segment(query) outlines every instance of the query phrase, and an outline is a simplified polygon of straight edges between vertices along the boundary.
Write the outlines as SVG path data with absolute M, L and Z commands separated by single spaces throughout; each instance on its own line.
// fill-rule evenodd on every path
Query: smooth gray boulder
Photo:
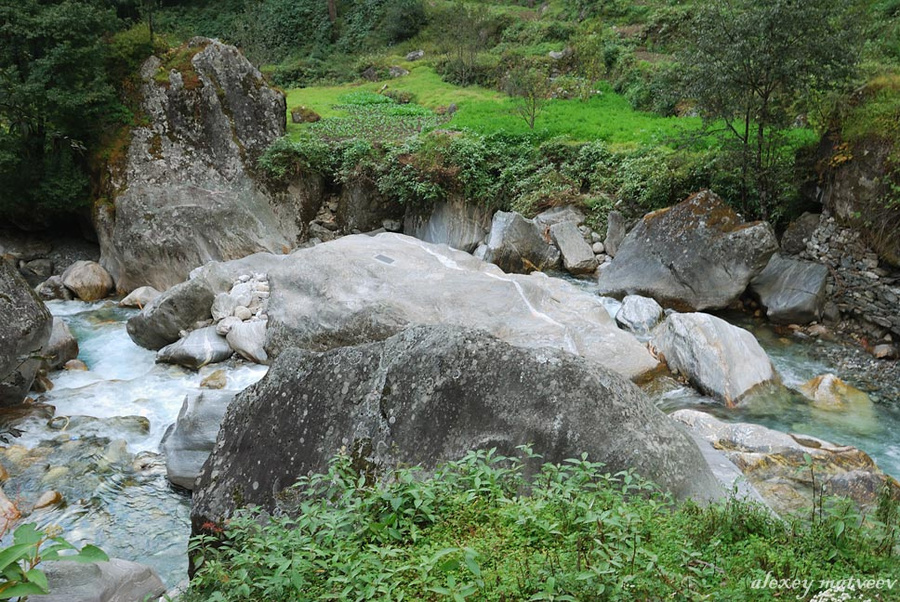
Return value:
M 20 404 L 25 399 L 41 363 L 40 355 L 51 335 L 53 319 L 48 309 L 15 268 L 0 258 L 0 407 Z
M 631 468 L 679 497 L 718 498 L 722 493 L 693 441 L 654 406 L 642 391 L 620 376 L 591 361 L 554 349 L 526 349 L 512 346 L 484 332 L 460 327 L 412 327 L 386 340 L 353 347 L 345 347 L 319 354 L 291 348 L 278 357 L 264 380 L 241 393 L 228 408 L 213 453 L 203 467 L 193 499 L 192 526 L 196 534 L 207 521 L 218 524 L 234 512 L 237 500 L 273 511 L 279 493 L 305 474 L 326 470 L 330 458 L 344 448 L 361 466 L 378 471 L 402 465 L 421 465 L 428 469 L 443 461 L 459 458 L 471 449 L 496 448 L 499 454 L 513 454 L 518 445 L 531 444 L 544 461 L 557 462 L 584 454 L 613 472 Z
M 122 307 L 126 307 L 142 309 L 148 305 L 162 293 L 156 289 L 149 286 L 143 286 L 134 290 L 121 300 L 118 304 Z
M 636 378 L 656 368 L 657 362 L 634 336 L 615 327 L 600 298 L 562 280 L 537 273 L 529 275 L 504 274 L 498 267 L 442 245 L 432 245 L 404 235 L 386 233 L 373 237 L 361 235 L 346 237 L 295 252 L 268 271 L 271 294 L 268 301 L 268 337 L 266 349 L 271 358 L 289 347 L 320 350 L 384 339 L 414 324 L 451 324 L 485 330 L 512 344 L 524 347 L 554 347 L 589 358 L 629 378 Z
M 776 382 L 780 380 L 769 358 L 752 334 L 721 319 L 704 313 L 692 313 L 684 314 L 672 313 L 654 332 L 651 344 L 655 349 L 657 356 L 664 360 L 672 371 L 681 374 L 697 389 L 704 394 L 724 401 L 729 405 L 736 405 L 746 394 L 759 385 Z
M 106 298 L 114 289 L 115 285 L 109 273 L 97 262 L 85 260 L 79 260 L 69 266 L 61 276 L 64 285 L 76 296 L 83 301 L 90 302 Z
M 603 242 L 605 252 L 611 257 L 615 257 L 618 251 L 619 247 L 625 239 L 627 233 L 626 228 L 625 218 L 619 211 L 613 210 L 608 213 L 607 220 L 607 232 L 606 237 Z
M 627 295 L 623 300 L 622 304 L 615 316 L 616 323 L 621 327 L 639 336 L 647 336 L 662 321 L 664 314 L 663 309 L 655 300 L 635 295 Z
M 185 489 L 193 490 L 202 466 L 213 450 L 219 428 L 229 404 L 236 396 L 235 392 L 216 390 L 204 390 L 186 396 L 176 421 L 167 431 L 161 445 L 166 461 L 167 478 L 172 483 Z
M 233 352 L 226 339 L 217 333 L 214 325 L 192 331 L 178 341 L 164 347 L 158 351 L 156 362 L 177 364 L 195 370 L 209 364 L 223 361 L 229 358 Z
M 43 355 L 48 367 L 53 370 L 57 370 L 62 368 L 67 361 L 77 358 L 79 351 L 79 345 L 66 323 L 62 318 L 54 317 L 53 320 L 50 338 L 44 348 Z
M 549 243 L 549 231 L 547 239 L 532 220 L 526 219 L 518 213 L 498 211 L 494 214 L 490 232 L 486 242 L 484 260 L 499 266 L 505 273 L 529 273 L 533 271 L 543 271 L 557 267 L 560 259 L 559 251 Z
M 404 233 L 429 243 L 446 244 L 452 248 L 471 253 L 487 236 L 491 227 L 491 211 L 482 205 L 467 202 L 459 197 L 450 200 L 437 202 L 428 208 L 410 207 L 405 216 L 403 229 Z
M 147 600 L 157 600 L 167 589 L 153 568 L 125 560 L 113 558 L 106 562 L 88 563 L 79 563 L 67 561 L 44 562 L 39 567 L 47 576 L 50 593 L 45 595 L 28 595 L 28 601 L 51 602 L 137 602 Z
M 534 217 L 533 220 L 542 233 L 545 229 L 560 223 L 567 222 L 573 222 L 577 227 L 585 222 L 585 216 L 583 212 L 575 207 L 570 205 L 558 207 L 553 207 L 542 212 Z
M 251 175 L 257 159 L 270 143 L 285 134 L 286 110 L 283 94 L 267 85 L 262 75 L 235 47 L 204 38 L 194 38 L 183 52 L 191 57 L 180 69 L 167 69 L 159 58 L 152 57 L 141 67 L 140 108 L 147 124 L 133 128 L 126 158 L 121 165 L 109 165 L 112 205 L 98 204 L 93 217 L 101 248 L 101 264 L 111 273 L 120 292 L 125 293 L 145 284 L 163 291 L 185 280 L 191 270 L 212 260 L 230 260 L 261 251 L 285 252 L 294 246 L 301 231 L 293 208 L 260 185 Z
M 599 294 L 619 297 L 630 294 L 652 297 L 662 305 L 682 312 L 727 307 L 743 293 L 753 277 L 761 272 L 778 246 L 772 227 L 764 222 L 746 223 L 716 195 L 708 190 L 694 194 L 680 204 L 645 215 L 625 238 L 608 267 L 603 270 L 599 278 Z
M 772 256 L 764 270 L 750 281 L 750 292 L 759 297 L 761 303 L 766 309 L 766 315 L 771 322 L 782 324 L 806 324 L 819 320 L 822 316 L 826 299 L 826 288 L 828 269 L 825 265 L 781 256 L 778 252 Z
M 565 269 L 574 275 L 591 274 L 596 270 L 598 263 L 590 245 L 585 240 L 574 221 L 564 221 L 553 225 L 549 229 L 551 238 L 560 252 Z
M 226 336 L 227 343 L 238 355 L 247 360 L 259 364 L 268 364 L 268 356 L 264 348 L 266 337 L 266 321 L 259 320 L 231 324 Z
M 260 253 L 228 262 L 211 262 L 193 271 L 189 280 L 171 288 L 148 304 L 139 314 L 129 319 L 126 325 L 127 332 L 134 342 L 144 348 L 155 350 L 179 340 L 181 331 L 190 329 L 196 322 L 211 318 L 211 306 L 217 294 L 230 291 L 235 280 L 242 275 L 256 273 L 265 273 L 272 267 L 279 264 L 287 256 Z

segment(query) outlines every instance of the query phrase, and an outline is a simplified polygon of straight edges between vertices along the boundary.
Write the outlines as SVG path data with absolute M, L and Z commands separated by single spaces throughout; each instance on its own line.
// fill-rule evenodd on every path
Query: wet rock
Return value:
M 82 361 L 77 359 L 73 359 L 66 362 L 63 367 L 66 370 L 87 371 L 88 369 L 87 365 Z
M 202 379 L 200 385 L 202 388 L 213 389 L 222 389 L 226 387 L 227 383 L 227 376 L 224 370 L 219 369 L 214 371 Z
M 451 200 L 437 202 L 428 207 L 408 207 L 404 222 L 403 233 L 430 243 L 446 244 L 453 248 L 472 253 L 486 237 L 491 227 L 491 211 L 479 204 L 469 203 L 462 199 L 456 198 Z
M 600 273 L 599 293 L 618 297 L 630 294 L 652 297 L 662 305 L 681 311 L 694 311 L 727 307 L 743 293 L 753 277 L 762 271 L 778 247 L 771 225 L 761 222 L 746 223 L 716 195 L 708 191 L 703 191 L 674 206 L 645 215 L 623 241 L 609 267 Z
M 673 313 L 655 330 L 651 344 L 672 370 L 682 375 L 700 392 L 724 401 L 729 405 L 736 405 L 746 394 L 759 385 L 780 380 L 765 352 L 751 333 L 708 314 L 698 313 L 679 314 Z
M 40 298 L 47 301 L 52 300 L 70 300 L 74 299 L 74 294 L 63 284 L 62 276 L 55 275 L 50 277 L 42 283 L 38 285 L 35 289 Z
M 43 493 L 34 504 L 34 510 L 44 509 L 59 505 L 63 503 L 64 499 L 60 492 L 54 490 L 50 490 Z
M 108 269 L 122 293 L 147 284 L 163 291 L 183 281 L 191 270 L 212 260 L 240 258 L 259 251 L 284 252 L 294 246 L 300 231 L 289 203 L 282 203 L 250 176 L 257 159 L 267 146 L 285 133 L 286 107 L 283 94 L 267 85 L 262 75 L 234 46 L 198 37 L 189 42 L 190 59 L 187 65 L 193 85 L 177 70 L 166 71 L 158 57 L 151 57 L 140 69 L 141 112 L 147 122 L 132 129 L 126 163 L 110 175 L 121 190 L 112 206 L 96 208 L 93 221 L 102 248 L 102 265 Z
M 43 355 L 49 368 L 53 370 L 61 369 L 66 363 L 77 358 L 79 351 L 78 342 L 72 334 L 66 323 L 62 318 L 54 317 L 51 334 L 49 340 L 44 349 Z
M 619 247 L 625 239 L 627 233 L 626 228 L 625 217 L 619 212 L 614 210 L 609 212 L 607 219 L 607 233 L 604 242 L 605 251 L 611 257 L 615 257 L 618 252 Z
M 565 221 L 550 226 L 550 235 L 560 252 L 565 269 L 575 275 L 592 273 L 597 267 L 597 261 L 591 248 L 587 243 L 573 221 Z
M 512 344 L 525 347 L 554 347 L 580 355 L 634 379 L 658 366 L 645 347 L 630 334 L 618 329 L 610 318 L 601 299 L 566 282 L 540 274 L 508 275 L 468 254 L 398 234 L 382 234 L 374 237 L 351 236 L 296 252 L 268 271 L 271 286 L 266 352 L 273 358 L 290 346 L 318 350 L 385 339 L 410 326 L 420 324 L 451 324 L 484 329 Z
M 220 425 L 230 402 L 234 399 L 236 393 L 223 391 L 204 391 L 186 396 L 176 422 L 166 433 L 161 446 L 166 458 L 166 470 L 169 481 L 178 486 L 190 490 L 194 489 L 195 481 L 204 463 L 213 450 Z
M 258 320 L 233 324 L 226 337 L 227 342 L 234 351 L 246 360 L 259 364 L 268 364 L 268 356 L 264 348 L 266 337 L 266 322 Z
M 877 501 L 877 494 L 886 483 L 896 495 L 900 495 L 900 487 L 895 480 L 881 471 L 867 454 L 854 447 L 839 445 L 805 435 L 787 434 L 758 425 L 743 423 L 725 423 L 705 413 L 693 410 L 679 410 L 669 415 L 723 452 L 744 474 L 774 510 L 783 517 L 812 507 L 814 488 L 817 497 L 822 494 L 822 487 L 826 495 L 848 496 L 864 508 L 871 508 Z M 812 461 L 812 471 L 807 463 L 807 457 Z
M 872 350 L 872 355 L 878 359 L 888 359 L 893 360 L 898 359 L 898 352 L 896 347 L 891 344 L 878 344 Z
M 112 558 L 108 562 L 80 563 L 61 561 L 50 561 L 42 563 L 41 568 L 47 577 L 50 593 L 46 595 L 30 595 L 28 600 L 39 602 L 133 602 L 141 600 L 155 599 L 165 593 L 165 587 L 155 570 L 147 566 L 124 560 Z
M 639 336 L 646 336 L 662 321 L 664 313 L 662 308 L 654 299 L 633 295 L 629 295 L 624 298 L 621 306 L 614 317 L 619 326 Z
M 97 301 L 106 297 L 113 291 L 115 286 L 112 277 L 98 262 L 80 260 L 71 265 L 62 275 L 63 284 L 80 299 L 87 302 Z
M 278 494 L 300 476 L 326 469 L 329 459 L 343 447 L 375 472 L 400 465 L 421 465 L 428 469 L 443 461 L 459 458 L 472 448 L 496 448 L 499 454 L 515 453 L 515 447 L 529 441 L 545 461 L 554 462 L 586 453 L 592 461 L 604 462 L 609 471 L 632 468 L 680 497 L 717 498 L 722 494 L 695 444 L 663 415 L 635 385 L 597 364 L 558 350 L 516 348 L 481 331 L 455 327 L 413 327 L 381 342 L 342 348 L 319 354 L 293 349 L 280 354 L 263 381 L 240 394 L 228 408 L 212 455 L 203 467 L 193 499 L 192 524 L 196 533 L 207 520 L 217 523 L 234 511 L 236 500 L 274 510 Z
M 799 386 L 798 390 L 806 397 L 812 401 L 814 406 L 822 410 L 857 414 L 873 414 L 873 408 L 872 403 L 867 394 L 844 382 L 833 374 L 825 374 L 816 377 Z
M 196 370 L 208 364 L 220 362 L 229 358 L 233 352 L 226 339 L 217 333 L 215 327 L 212 326 L 190 332 L 187 336 L 180 340 L 159 350 L 157 354 L 157 362 L 171 363 L 181 365 L 191 369 Z
M 558 250 L 550 244 L 532 220 L 527 220 L 518 213 L 498 211 L 494 215 L 489 236 L 486 241 L 485 261 L 495 264 L 507 273 L 529 273 L 533 271 L 544 271 L 556 267 L 559 263 L 560 255 Z
M 0 532 L 8 533 L 12 531 L 15 525 L 21 517 L 21 513 L 16 504 L 9 499 L 2 488 L 0 486 Z
M 47 308 L 18 272 L 5 261 L 0 260 L 0 407 L 21 404 L 31 387 L 40 365 L 42 350 L 49 340 L 52 329 L 53 320 Z
M 126 307 L 143 309 L 161 294 L 158 290 L 150 286 L 143 286 L 137 288 L 130 293 L 119 302 L 120 307 Z
M 821 264 L 784 257 L 777 253 L 772 256 L 764 270 L 751 280 L 749 290 L 760 299 L 761 304 L 766 308 L 766 315 L 770 321 L 780 324 L 806 324 L 819 320 L 822 316 L 826 299 L 825 290 L 828 273 L 827 267 Z

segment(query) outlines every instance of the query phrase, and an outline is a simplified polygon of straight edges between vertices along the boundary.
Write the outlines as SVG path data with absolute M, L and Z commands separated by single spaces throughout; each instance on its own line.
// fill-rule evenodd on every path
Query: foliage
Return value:
M 0 600 L 23 599 L 30 595 L 48 594 L 49 590 L 47 578 L 38 567 L 42 561 L 56 561 L 61 560 L 88 563 L 109 560 L 108 556 L 96 546 L 86 545 L 79 550 L 59 535 L 55 530 L 41 531 L 32 523 L 20 525 L 14 532 L 12 544 L 0 550 Z
M 33 216 L 55 210 L 67 211 L 86 205 L 89 199 L 87 168 L 88 149 L 97 139 L 104 124 L 126 117 L 106 72 L 108 50 L 103 37 L 119 27 L 114 11 L 90 0 L 71 0 L 49 3 L 36 0 L 24 0 L 0 5 L 0 164 L 0 213 Z
M 551 86 L 549 77 L 544 67 L 536 61 L 518 63 L 508 72 L 504 80 L 505 91 L 514 99 L 513 112 L 524 120 L 530 129 L 534 130 L 537 117 L 543 110 L 551 94 Z
M 355 471 L 348 455 L 337 456 L 326 474 L 302 478 L 282 500 L 280 515 L 266 518 L 251 510 L 242 512 L 223 526 L 207 525 L 212 534 L 193 539 L 190 552 L 199 566 L 184 601 L 203 601 L 325 599 L 358 600 L 722 600 L 775 600 L 786 592 L 753 588 L 753 581 L 764 579 L 839 579 L 849 575 L 865 578 L 898 578 L 900 571 L 892 550 L 877 547 L 887 525 L 868 522 L 843 503 L 827 509 L 813 523 L 783 522 L 759 506 L 734 500 L 702 507 L 689 502 L 680 505 L 631 472 L 611 474 L 585 457 L 540 466 L 540 458 L 523 448 L 521 457 L 507 458 L 490 451 L 469 452 L 463 459 L 438 467 L 432 475 L 415 468 L 397 469 L 372 482 Z
M 440 69 L 442 75 L 446 81 L 463 86 L 472 84 L 477 81 L 478 60 L 479 54 L 486 49 L 499 28 L 496 21 L 484 5 L 472 5 L 459 0 L 445 7 L 435 7 L 429 17 L 433 25 L 433 30 L 438 48 L 446 57 Z
M 841 86 L 849 80 L 858 59 L 859 31 L 855 24 L 853 7 L 842 0 L 723 0 L 704 4 L 697 15 L 691 43 L 679 59 L 685 70 L 685 95 L 695 100 L 705 118 L 724 121 L 723 135 L 734 142 L 733 155 L 742 168 L 742 205 L 749 208 L 751 186 L 755 188 L 757 203 L 755 214 L 767 219 L 785 181 L 780 176 L 785 159 L 779 137 L 792 120 L 795 107 L 811 99 L 813 92 Z

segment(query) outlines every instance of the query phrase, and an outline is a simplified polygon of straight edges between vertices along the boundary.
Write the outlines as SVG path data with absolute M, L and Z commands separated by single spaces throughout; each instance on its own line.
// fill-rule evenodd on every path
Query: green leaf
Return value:
M 13 563 L 16 563 L 23 558 L 29 557 L 31 552 L 34 548 L 34 545 L 29 543 L 18 543 L 0 551 L 0 571 L 4 570 Z
M 44 594 L 48 592 L 37 584 L 28 582 L 21 582 L 4 589 L 0 593 L 0 600 L 7 600 L 13 598 L 20 598 L 24 596 Z
M 32 569 L 24 573 L 27 581 L 36 585 L 42 589 L 44 593 L 49 592 L 49 584 L 46 575 L 39 569 Z
M 45 537 L 44 533 L 37 529 L 35 523 L 26 523 L 17 528 L 14 533 L 14 540 L 15 544 L 27 544 L 32 545 L 40 543 Z

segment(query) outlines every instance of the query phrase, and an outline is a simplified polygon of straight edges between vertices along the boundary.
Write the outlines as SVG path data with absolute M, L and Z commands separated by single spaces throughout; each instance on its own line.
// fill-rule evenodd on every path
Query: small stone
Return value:
M 250 319 L 253 315 L 252 311 L 248 307 L 244 306 L 237 306 L 234 312 L 234 316 L 242 321 Z
M 88 371 L 88 366 L 82 361 L 77 359 L 73 359 L 68 361 L 63 365 L 63 369 L 71 371 Z
M 34 506 L 35 510 L 47 508 L 61 504 L 63 501 L 63 495 L 59 492 L 54 490 L 50 490 L 45 492 L 39 497 Z
M 592 250 L 595 255 L 599 255 L 605 253 L 605 248 L 602 242 L 598 241 L 595 241 L 592 246 Z
M 222 336 L 226 336 L 231 329 L 237 324 L 242 323 L 241 319 L 234 316 L 230 316 L 223 319 L 217 324 L 216 328 L 216 332 Z
M 879 344 L 874 347 L 872 351 L 873 356 L 878 359 L 889 359 L 893 360 L 898 358 L 898 351 L 892 344 Z
M 219 369 L 214 371 L 203 379 L 200 384 L 201 388 L 214 389 L 222 389 L 226 387 L 227 383 L 227 376 L 224 370 Z
M 814 324 L 808 327 L 807 332 L 810 336 L 822 336 L 828 334 L 828 329 L 824 325 L 818 324 Z

